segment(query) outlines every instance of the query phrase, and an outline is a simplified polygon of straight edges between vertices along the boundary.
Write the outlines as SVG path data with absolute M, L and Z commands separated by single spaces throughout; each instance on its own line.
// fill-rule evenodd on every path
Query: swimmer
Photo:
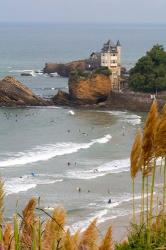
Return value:
M 35 173 L 33 172 L 31 173 L 32 177 L 35 177 Z
M 81 192 L 81 188 L 79 187 L 78 186 L 76 190 L 79 192 Z
M 112 202 L 111 197 L 108 201 L 108 204 L 111 204 Z
M 125 136 L 125 126 L 122 127 L 123 131 L 122 135 Z

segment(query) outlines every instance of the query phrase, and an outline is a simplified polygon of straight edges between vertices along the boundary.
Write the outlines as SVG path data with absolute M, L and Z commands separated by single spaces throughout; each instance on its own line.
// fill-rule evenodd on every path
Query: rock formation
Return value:
M 69 94 L 63 91 L 59 90 L 57 94 L 52 98 L 52 102 L 53 100 L 54 104 L 61 105 L 65 105 L 67 106 L 72 104 L 72 101 Z
M 75 61 L 64 64 L 52 63 L 46 63 L 44 69 L 43 68 L 43 73 L 51 74 L 52 73 L 56 73 L 54 72 L 58 73 L 58 75 L 65 77 L 69 77 L 69 76 L 72 71 L 79 70 L 84 71 L 86 69 L 87 65 L 86 60 L 77 60 L 79 61 Z
M 69 91 L 71 99 L 75 100 L 79 103 L 86 104 L 95 104 L 106 101 L 106 100 L 108 97 L 111 90 L 111 81 L 109 76 L 106 76 L 102 74 L 95 74 L 87 78 L 79 77 L 81 78 L 77 79 L 71 76 L 69 79 Z
M 110 77 L 102 74 L 92 74 L 91 76 L 85 77 L 73 75 L 70 76 L 69 81 L 69 94 L 65 93 L 66 92 L 59 91 L 57 95 L 53 98 L 53 102 L 57 104 L 62 104 L 66 105 L 67 104 L 76 105 L 97 104 L 106 101 L 110 93 L 111 89 L 111 82 Z
M 8 76 L 1 80 L 0 83 L 0 106 L 24 106 L 28 105 L 33 106 L 42 106 L 49 105 L 50 103 L 35 95 L 29 88 L 25 86 L 14 78 L 15 77 Z

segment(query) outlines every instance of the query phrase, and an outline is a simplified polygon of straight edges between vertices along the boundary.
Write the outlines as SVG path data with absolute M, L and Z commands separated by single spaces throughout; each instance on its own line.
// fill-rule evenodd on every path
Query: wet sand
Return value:
M 99 232 L 102 236 L 105 233 L 107 228 L 111 225 L 112 225 L 112 233 L 113 241 L 114 243 L 123 241 L 127 236 L 130 227 L 130 223 L 132 219 L 132 215 L 124 215 L 126 216 L 121 216 L 117 218 L 109 220 L 99 225 Z

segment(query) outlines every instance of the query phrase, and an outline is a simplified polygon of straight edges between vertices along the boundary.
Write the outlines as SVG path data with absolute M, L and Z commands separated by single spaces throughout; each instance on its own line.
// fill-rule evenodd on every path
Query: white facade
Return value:
M 105 43 L 101 52 L 101 66 L 104 66 L 109 68 L 112 72 L 111 78 L 112 82 L 112 85 L 113 89 L 121 90 L 120 89 L 120 85 L 121 67 L 121 46 L 119 40 L 116 45 L 114 44 L 109 40 L 107 43 Z

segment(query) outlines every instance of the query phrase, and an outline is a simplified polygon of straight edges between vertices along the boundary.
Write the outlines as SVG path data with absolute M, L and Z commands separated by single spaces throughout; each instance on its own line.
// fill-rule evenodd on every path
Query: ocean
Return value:
M 72 109 L 75 115 L 71 115 L 70 108 L 58 107 L 42 107 L 8 108 L 2 107 L 0 111 L 0 174 L 4 178 L 6 195 L 5 202 L 5 215 L 7 219 L 11 219 L 13 213 L 16 209 L 21 211 L 30 197 L 40 198 L 40 206 L 50 212 L 54 206 L 64 206 L 68 216 L 67 224 L 74 230 L 80 227 L 84 229 L 93 218 L 98 217 L 98 222 L 101 223 L 125 215 L 131 214 L 131 205 L 132 197 L 129 167 L 129 159 L 132 142 L 137 128 L 142 127 L 145 117 L 145 113 L 135 113 L 127 111 L 117 111 L 111 110 L 107 111 Z M 0 78 L 10 75 L 14 76 L 23 83 L 32 89 L 36 94 L 46 98 L 52 97 L 60 89 L 68 91 L 67 84 L 67 78 L 57 76 L 51 77 L 39 73 L 29 77 L 21 76 L 21 72 L 28 70 L 41 70 L 46 62 L 66 62 L 89 57 L 93 51 L 100 51 L 104 42 L 110 39 L 114 41 L 120 40 L 122 47 L 122 63 L 127 69 L 131 68 L 142 55 L 155 44 L 158 43 L 166 46 L 166 25 L 156 25 L 92 24 L 86 25 L 78 24 L 0 24 Z M 138 179 L 136 190 L 138 202 L 140 198 L 140 183 Z M 77 192 L 79 187 L 82 192 Z M 112 203 L 108 204 L 110 198 Z

